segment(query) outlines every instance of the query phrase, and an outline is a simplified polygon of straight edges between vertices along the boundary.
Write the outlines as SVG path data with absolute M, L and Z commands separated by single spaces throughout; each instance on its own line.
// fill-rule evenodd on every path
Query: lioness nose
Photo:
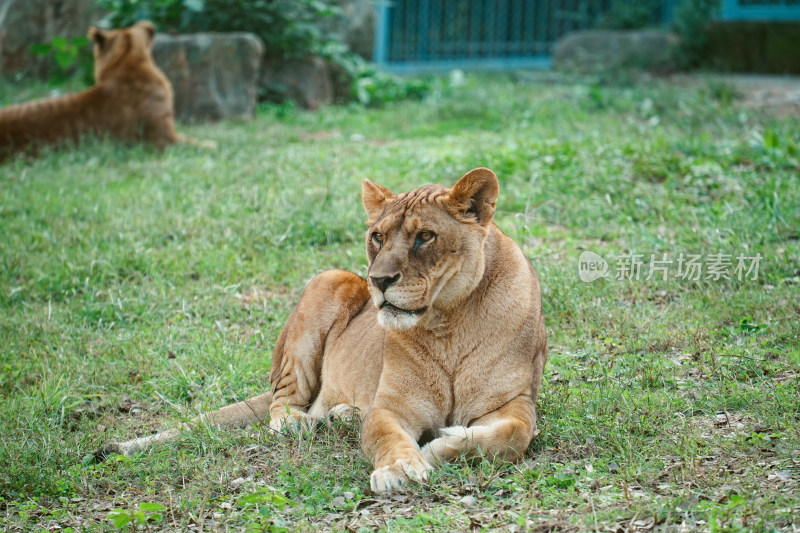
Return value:
M 400 276 L 398 273 L 397 275 L 393 276 L 374 277 L 370 276 L 370 279 L 374 286 L 378 288 L 381 292 L 385 292 L 390 286 L 399 280 Z

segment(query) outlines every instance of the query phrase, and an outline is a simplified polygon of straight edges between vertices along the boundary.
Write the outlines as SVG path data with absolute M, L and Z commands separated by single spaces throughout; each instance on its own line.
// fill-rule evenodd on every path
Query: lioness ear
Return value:
M 461 177 L 451 189 L 449 195 L 451 206 L 462 216 L 475 219 L 479 224 L 485 226 L 489 224 L 495 211 L 496 201 L 499 194 L 499 183 L 494 171 L 483 167 L 471 170 Z
M 87 34 L 87 38 L 100 48 L 104 46 L 106 39 L 105 32 L 99 28 L 93 26 L 89 28 Z
M 153 40 L 155 33 L 155 27 L 153 23 L 147 20 L 142 20 L 133 25 L 134 27 L 141 28 L 145 31 L 151 41 Z
M 377 220 L 386 204 L 396 196 L 390 190 L 365 178 L 362 183 L 362 200 L 368 219 L 368 224 L 374 224 Z

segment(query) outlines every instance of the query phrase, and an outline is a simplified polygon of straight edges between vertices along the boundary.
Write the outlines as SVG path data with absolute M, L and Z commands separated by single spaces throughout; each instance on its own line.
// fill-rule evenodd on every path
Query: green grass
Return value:
M 36 160 L 15 160 L 0 168 L 0 522 L 6 530 L 112 530 L 116 508 L 142 529 L 369 530 L 563 529 L 764 530 L 797 527 L 800 464 L 800 132 L 796 118 L 771 118 L 716 97 L 714 87 L 679 88 L 660 81 L 640 85 L 542 84 L 525 78 L 467 77 L 467 83 L 427 99 L 372 110 L 337 106 L 310 114 L 283 107 L 261 107 L 256 120 L 192 128 L 190 134 L 219 141 L 215 153 L 178 145 L 163 152 L 91 142 L 74 151 L 44 154 Z M 359 455 L 357 426 L 322 428 L 297 440 L 279 439 L 260 428 L 223 432 L 200 427 L 174 443 L 138 456 L 94 464 L 86 455 L 105 441 L 141 435 L 264 390 L 274 341 L 307 280 L 324 269 L 339 268 L 366 273 L 360 183 L 365 176 L 400 192 L 429 182 L 450 183 L 475 166 L 491 166 L 502 180 L 496 220 L 527 252 L 542 281 L 550 351 L 539 406 L 541 432 L 522 464 L 456 463 L 439 470 L 429 484 L 392 499 L 369 494 L 369 464 Z M 698 280 L 660 279 L 580 281 L 577 258 L 586 249 L 602 255 L 612 271 L 625 254 L 711 255 L 762 255 L 758 279 Z

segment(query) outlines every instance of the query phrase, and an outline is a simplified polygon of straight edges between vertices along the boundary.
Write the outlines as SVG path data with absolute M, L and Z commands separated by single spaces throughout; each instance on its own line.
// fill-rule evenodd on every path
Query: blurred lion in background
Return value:
M 110 136 L 123 141 L 145 142 L 160 148 L 178 142 L 186 142 L 210 148 L 216 146 L 213 142 L 190 139 L 177 134 L 175 127 L 172 84 L 155 63 L 151 53 L 155 31 L 154 25 L 148 21 L 141 21 L 128 28 L 105 30 L 93 27 L 88 30 L 88 37 L 93 41 L 95 85 L 82 92 L 7 106 L 0 108 L 0 161 L 15 153 L 35 150 L 40 145 L 52 145 L 78 141 L 85 135 Z

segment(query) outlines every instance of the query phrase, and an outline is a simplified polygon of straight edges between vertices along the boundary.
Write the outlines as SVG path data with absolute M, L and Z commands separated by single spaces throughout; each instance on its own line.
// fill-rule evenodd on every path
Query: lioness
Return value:
M 88 30 L 88 37 L 93 41 L 95 85 L 84 91 L 55 98 L 42 99 L 0 108 L 0 161 L 13 153 L 40 144 L 57 144 L 66 141 L 77 141 L 85 134 L 110 135 L 125 141 L 144 141 L 160 147 L 180 141 L 213 148 L 214 142 L 194 140 L 177 134 L 175 128 L 172 85 L 154 61 L 151 54 L 155 28 L 150 21 L 141 21 L 129 28 L 106 31 L 93 27 Z
M 362 415 L 362 448 L 375 466 L 369 483 L 375 493 L 398 490 L 410 480 L 425 480 L 435 462 L 481 453 L 507 460 L 520 459 L 537 431 L 535 406 L 547 353 L 539 280 L 519 247 L 492 222 L 499 190 L 497 176 L 489 169 L 479 167 L 462 176 L 451 189 L 433 184 L 397 195 L 365 178 L 361 195 L 370 226 L 365 237 L 369 266 L 368 281 L 347 271 L 325 271 L 310 282 L 278 338 L 272 361 L 270 392 L 205 415 L 212 424 L 232 426 L 266 418 L 268 412 L 274 431 L 295 424 L 355 413 Z M 178 436 L 178 429 L 107 446 L 101 451 L 131 454 L 147 445 Z M 420 447 L 423 434 L 432 439 Z

